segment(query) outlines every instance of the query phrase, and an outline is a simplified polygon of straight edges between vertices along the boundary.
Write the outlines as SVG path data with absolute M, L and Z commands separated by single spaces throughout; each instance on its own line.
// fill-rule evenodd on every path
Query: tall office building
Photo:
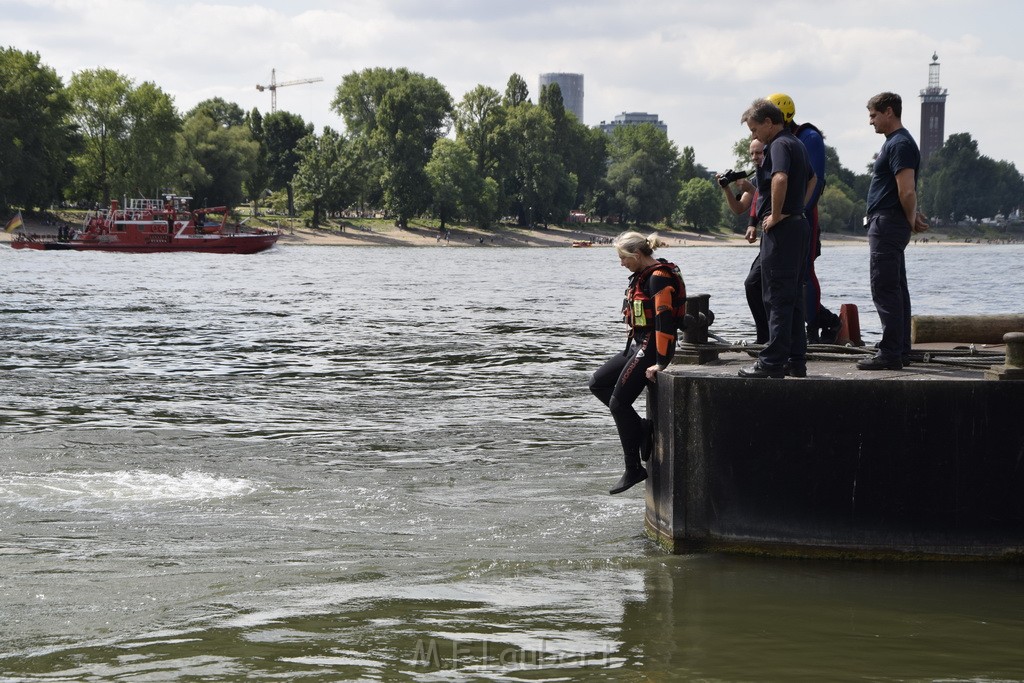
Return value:
M 921 112 L 921 129 L 919 139 L 922 167 L 926 164 L 930 156 L 944 144 L 944 131 L 945 103 L 947 95 L 947 90 L 940 87 L 939 76 L 939 64 L 937 54 L 933 53 L 932 61 L 929 66 L 929 74 L 928 87 L 920 91 L 920 96 L 922 101 Z
M 584 104 L 584 74 L 572 73 L 553 72 L 540 74 L 539 78 L 538 101 L 541 92 L 545 86 L 555 83 L 559 84 L 565 109 L 573 113 L 579 121 L 583 124 Z
M 660 120 L 657 114 L 649 114 L 645 112 L 624 112 L 615 117 L 611 122 L 602 121 L 599 125 L 600 129 L 607 134 L 611 134 L 614 129 L 623 126 L 646 124 L 651 124 L 663 132 L 667 135 L 667 126 L 664 122 Z

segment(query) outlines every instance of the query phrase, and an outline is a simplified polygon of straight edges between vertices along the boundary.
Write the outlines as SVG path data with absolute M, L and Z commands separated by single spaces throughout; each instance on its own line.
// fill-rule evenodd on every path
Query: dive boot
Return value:
M 617 483 L 609 492 L 612 495 L 620 493 L 627 490 L 638 483 L 645 481 L 648 477 L 647 471 L 639 464 L 634 467 L 628 467 L 625 472 Z

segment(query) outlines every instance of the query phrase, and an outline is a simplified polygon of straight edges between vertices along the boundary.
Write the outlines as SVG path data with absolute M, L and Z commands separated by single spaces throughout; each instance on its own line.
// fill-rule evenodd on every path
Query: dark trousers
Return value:
M 878 345 L 878 356 L 887 360 L 896 360 L 909 353 L 911 348 L 911 304 L 906 274 L 905 249 L 910 240 L 911 228 L 902 212 L 898 210 L 869 215 L 867 234 L 870 252 L 870 282 L 872 299 L 881 321 L 882 337 Z
M 632 405 L 648 384 L 644 371 L 656 362 L 656 354 L 653 348 L 648 348 L 648 340 L 654 337 L 652 333 L 639 339 L 624 353 L 615 354 L 591 376 L 589 387 L 593 394 L 609 408 L 615 423 L 624 454 L 624 460 L 627 468 L 640 466 L 640 449 L 643 433 L 641 418 Z
M 806 365 L 807 338 L 804 323 L 802 287 L 807 261 L 810 228 L 806 219 L 801 215 L 794 215 L 783 220 L 762 236 L 760 252 L 764 303 L 768 313 L 769 339 L 767 345 L 759 354 L 760 363 L 767 368 L 778 368 L 786 365 L 801 366 Z
M 766 344 L 769 340 L 768 317 L 763 295 L 760 253 L 752 263 L 748 274 L 744 281 L 744 286 L 746 297 L 755 325 L 757 344 Z

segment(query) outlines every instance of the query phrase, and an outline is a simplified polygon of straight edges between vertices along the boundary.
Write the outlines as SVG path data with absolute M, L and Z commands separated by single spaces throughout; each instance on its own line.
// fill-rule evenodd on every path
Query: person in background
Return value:
M 881 322 L 882 336 L 875 356 L 858 361 L 857 367 L 862 370 L 901 370 L 911 349 L 911 303 L 906 273 L 905 250 L 912 233 L 925 230 L 929 227 L 917 209 L 916 183 L 920 164 L 920 151 L 910 132 L 901 124 L 902 100 L 898 93 L 884 92 L 871 98 L 867 104 L 869 120 L 876 133 L 885 135 L 885 139 L 875 161 L 868 192 L 866 225 L 870 252 L 870 283 L 872 298 Z
M 762 165 L 764 154 L 764 144 L 758 140 L 752 139 L 749 146 L 750 157 L 755 166 L 755 185 L 744 178 L 733 183 L 740 193 L 735 195 L 729 184 L 723 185 L 722 175 L 716 175 L 716 180 L 722 188 L 731 210 L 738 215 L 744 213 L 749 214 L 749 222 L 745 235 L 746 240 L 752 244 L 757 241 L 757 226 L 764 216 L 758 214 L 759 209 L 771 208 L 767 202 L 759 202 L 758 186 L 769 183 L 770 179 Z M 764 344 L 768 342 L 768 318 L 764 303 L 761 279 L 760 252 L 751 264 L 747 277 L 743 280 L 747 302 L 753 318 L 755 326 L 757 344 Z
M 761 222 L 763 232 L 760 249 L 763 290 L 769 325 L 769 342 L 759 353 L 754 367 L 741 369 L 739 375 L 746 378 L 780 378 L 789 375 L 797 377 L 806 377 L 806 350 L 807 342 L 800 288 L 806 263 L 810 229 L 802 210 L 814 189 L 815 177 L 808 159 L 806 149 L 785 124 L 783 112 L 774 104 L 763 98 L 754 101 L 743 117 L 753 137 L 766 145 L 764 165 L 770 175 L 770 187 L 758 187 L 762 196 L 769 192 L 770 210 Z
M 776 93 L 766 97 L 783 111 L 786 125 L 804 145 L 817 181 L 803 211 L 811 229 L 810 246 L 808 254 L 808 263 L 802 292 L 808 343 L 826 342 L 833 343 L 840 329 L 840 318 L 821 305 L 821 288 L 815 271 L 814 262 L 821 253 L 820 225 L 818 215 L 818 202 L 826 182 L 826 151 L 822 132 L 813 124 L 806 122 L 798 125 L 795 121 L 795 102 L 785 93 Z
M 655 382 L 657 373 L 668 366 L 675 352 L 677 327 L 685 312 L 685 286 L 677 266 L 663 259 L 656 259 L 652 254 L 661 244 L 656 234 L 647 236 L 631 231 L 620 234 L 613 242 L 621 264 L 631 272 L 623 306 L 623 313 L 629 329 L 626 349 L 605 362 L 591 377 L 589 387 L 593 394 L 609 408 L 616 426 L 624 454 L 625 472 L 609 493 L 620 493 L 647 479 L 648 473 L 640 462 L 649 458 L 652 447 L 653 424 L 639 416 L 633 405 L 649 382 Z

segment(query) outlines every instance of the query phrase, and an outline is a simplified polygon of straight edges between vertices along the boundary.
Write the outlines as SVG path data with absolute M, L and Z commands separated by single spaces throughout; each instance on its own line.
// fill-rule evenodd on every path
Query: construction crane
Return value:
M 257 84 L 256 89 L 261 92 L 268 90 L 271 92 L 271 113 L 276 112 L 276 105 L 277 89 L 282 87 L 301 84 L 305 84 L 323 81 L 322 77 L 307 78 L 291 80 L 278 83 L 276 80 L 276 69 L 272 69 L 271 81 L 269 85 L 263 85 Z

